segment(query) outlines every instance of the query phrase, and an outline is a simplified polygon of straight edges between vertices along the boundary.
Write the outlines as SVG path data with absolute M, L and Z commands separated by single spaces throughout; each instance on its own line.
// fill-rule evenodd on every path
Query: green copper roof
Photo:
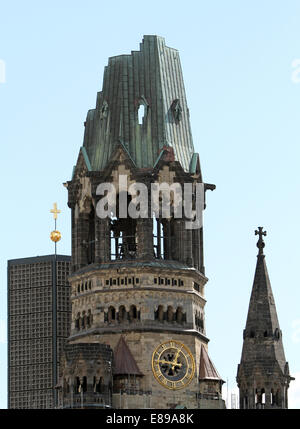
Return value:
M 138 168 L 153 167 L 164 146 L 172 146 L 175 154 L 175 159 L 179 161 L 185 170 L 189 171 L 190 162 L 194 152 L 184 85 L 178 51 L 172 48 L 167 47 L 163 38 L 156 36 L 145 36 L 138 52 L 133 50 L 130 54 L 111 57 L 105 69 L 104 74 L 102 91 L 98 93 L 96 107 L 88 112 L 85 125 L 84 148 L 92 170 L 97 171 L 105 168 L 116 145 L 121 141 Z M 144 118 L 139 120 L 139 109 L 144 112 Z
M 88 171 L 92 171 L 92 169 L 89 159 L 86 149 L 83 145 L 81 148 L 81 149 L 86 165 L 88 169 Z

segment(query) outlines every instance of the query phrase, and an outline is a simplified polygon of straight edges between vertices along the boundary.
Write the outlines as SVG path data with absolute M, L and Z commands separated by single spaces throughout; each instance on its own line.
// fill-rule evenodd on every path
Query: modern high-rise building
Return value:
M 54 388 L 57 382 L 58 367 L 64 344 L 69 332 L 71 318 L 70 293 L 70 287 L 68 283 L 68 277 L 70 272 L 71 260 L 70 256 L 58 255 L 46 255 L 12 260 L 8 260 L 8 408 L 20 409 L 31 408 L 54 408 L 56 400 L 56 392 Z

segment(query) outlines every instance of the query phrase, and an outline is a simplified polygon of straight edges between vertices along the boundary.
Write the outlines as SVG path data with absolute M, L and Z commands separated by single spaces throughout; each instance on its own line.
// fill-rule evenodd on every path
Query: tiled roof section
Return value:
M 113 375 L 144 375 L 140 371 L 133 356 L 124 339 L 122 335 L 114 351 L 114 360 Z
M 208 355 L 207 351 L 203 345 L 201 345 L 200 358 L 199 379 L 200 380 L 212 379 L 217 380 L 222 380 L 215 367 Z
M 108 163 L 117 143 L 121 139 L 138 168 L 152 168 L 164 146 L 170 146 L 174 149 L 175 159 L 180 162 L 185 171 L 189 170 L 190 162 L 194 152 L 189 116 L 179 54 L 177 50 L 166 46 L 164 38 L 154 35 L 148 35 L 143 38 L 139 51 L 132 51 L 131 54 L 115 56 L 110 58 L 104 72 L 102 91 L 98 93 L 96 107 L 88 112 L 85 124 L 84 146 L 93 171 L 102 171 Z M 143 106 L 144 116 L 142 123 L 138 116 L 139 106 Z

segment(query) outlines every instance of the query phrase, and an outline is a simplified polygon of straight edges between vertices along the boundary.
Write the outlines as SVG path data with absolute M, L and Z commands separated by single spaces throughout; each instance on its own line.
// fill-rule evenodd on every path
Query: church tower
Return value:
M 162 408 L 222 408 L 225 404 L 221 398 L 222 380 L 209 357 L 205 321 L 205 285 L 207 281 L 204 268 L 202 223 L 197 218 L 197 199 L 200 194 L 204 205 L 205 191 L 216 186 L 203 183 L 198 154 L 194 152 L 187 103 L 178 51 L 166 46 L 163 37 L 145 35 L 139 51 L 110 58 L 104 74 L 102 91 L 97 94 L 96 108 L 89 111 L 86 118 L 84 139 L 71 180 L 66 183 L 72 217 L 72 274 L 69 279 L 72 289 L 72 323 L 59 384 L 61 407 Z M 170 187 L 169 197 L 165 199 L 164 187 Z M 154 194 L 158 197 L 154 205 Z
M 280 329 L 273 295 L 266 265 L 265 256 L 263 252 L 265 244 L 262 237 L 266 235 L 266 233 L 261 226 L 254 233 L 260 236 L 257 245 L 259 251 L 257 258 L 257 262 L 246 325 L 243 336 L 244 339 L 241 360 L 238 366 L 237 379 L 240 395 L 240 409 L 251 409 L 264 408 L 268 409 L 283 408 L 288 408 L 288 389 L 290 381 L 294 379 L 289 373 L 289 367 L 285 357 L 282 340 L 282 333 Z

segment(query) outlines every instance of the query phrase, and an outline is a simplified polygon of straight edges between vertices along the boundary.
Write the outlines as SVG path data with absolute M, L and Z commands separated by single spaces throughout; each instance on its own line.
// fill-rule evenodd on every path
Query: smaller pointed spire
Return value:
M 205 380 L 209 379 L 218 380 L 224 382 L 221 378 L 216 369 L 207 352 L 205 348 L 202 343 L 201 347 L 200 356 L 199 375 L 199 379 L 201 380 Z
M 123 336 L 121 336 L 117 345 L 114 351 L 114 372 L 113 370 L 114 375 L 143 375 L 139 369 L 135 360 Z
M 259 239 L 257 243 L 257 246 L 259 250 L 259 255 L 263 255 L 263 250 L 265 246 L 265 244 L 262 237 L 267 235 L 267 232 L 265 231 L 263 231 L 263 227 L 258 227 L 258 230 L 255 230 L 255 235 L 259 235 Z
M 289 383 L 292 378 L 289 374 L 289 368 L 285 358 L 284 350 L 282 340 L 282 334 L 280 328 L 276 308 L 266 264 L 266 260 L 263 251 L 265 244 L 262 237 L 267 235 L 266 231 L 263 231 L 263 227 L 258 227 L 254 234 L 259 236 L 257 246 L 259 250 L 247 317 L 246 326 L 244 332 L 244 337 L 241 360 L 238 366 L 237 381 L 240 391 L 240 408 L 287 408 L 287 391 Z M 266 395 L 264 401 L 262 398 L 264 394 Z

